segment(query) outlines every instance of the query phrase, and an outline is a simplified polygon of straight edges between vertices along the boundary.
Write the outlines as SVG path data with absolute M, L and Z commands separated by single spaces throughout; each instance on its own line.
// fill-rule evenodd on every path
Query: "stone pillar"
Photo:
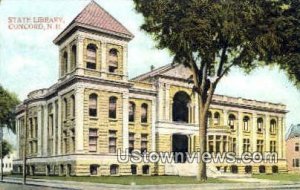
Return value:
M 128 117 L 129 109 L 128 111 L 129 103 L 129 97 L 128 93 L 123 93 L 123 103 L 122 101 L 123 105 L 122 104 L 123 108 L 123 131 L 122 129 L 123 135 L 123 152 L 128 151 L 129 145 L 129 137 L 128 122 L 129 118 Z
M 56 153 L 56 118 L 57 120 L 56 115 L 56 105 L 55 100 L 52 105 L 53 105 L 53 123 L 52 121 L 53 129 L 52 133 L 53 137 L 53 143 L 52 148 L 53 152 L 52 150 L 52 155 L 55 155 Z
M 84 52 L 83 41 L 83 37 L 81 37 L 79 36 L 77 40 L 77 53 L 76 57 L 77 63 L 76 68 L 80 68 L 78 69 L 77 70 L 77 74 L 82 75 L 84 74 L 84 72 L 83 68 L 85 68 L 84 63 Z M 60 108 L 60 103 L 59 106 Z
M 123 80 L 126 81 L 127 81 L 128 77 L 127 60 L 128 62 L 128 48 L 126 44 L 123 48 Z
M 43 132 L 43 150 L 42 152 L 44 153 L 41 153 L 45 156 L 48 156 L 48 107 L 46 102 L 44 105 L 44 117 Z
M 165 109 L 164 94 L 164 88 L 163 83 L 160 82 L 157 84 L 158 92 L 157 105 L 160 105 L 157 107 L 158 111 L 158 115 L 157 117 L 158 121 L 164 120 L 165 119 L 165 115 L 164 113 Z
M 80 153 L 84 152 L 83 141 L 84 143 L 84 128 L 83 124 L 84 114 L 84 88 L 80 87 L 77 87 L 75 90 L 75 130 L 75 151 L 76 153 Z M 60 135 L 61 137 L 61 132 Z
M 252 152 L 255 152 L 256 151 L 257 143 L 257 115 L 254 111 L 252 114 L 252 133 L 251 131 L 252 140 L 251 138 L 252 143 L 250 143 L 252 147 L 251 146 Z
M 170 85 L 168 84 L 166 84 L 165 89 L 165 120 L 170 121 L 172 120 L 172 115 L 170 107 L 171 106 L 170 103 L 171 102 L 170 99 Z
M 38 154 L 36 155 L 41 156 L 42 156 L 43 152 L 42 148 L 43 146 L 42 147 L 43 141 L 42 143 L 43 138 L 42 135 L 43 133 L 42 128 L 43 130 L 42 125 L 42 105 L 38 110 L 37 116 L 38 122 L 38 138 L 37 136 L 38 142 L 37 141 L 38 145 Z
M 286 145 L 285 137 L 286 127 L 286 120 L 284 116 L 282 119 L 282 131 L 281 129 L 282 133 L 281 131 L 282 140 L 281 143 L 282 141 L 282 147 L 281 145 L 282 149 L 282 158 L 285 159 L 286 159 L 286 147 L 285 149 Z
M 69 73 L 71 70 L 71 53 L 70 49 L 71 49 L 69 45 L 66 47 L 66 50 L 68 54 L 67 66 L 67 70 L 66 73 Z
M 152 121 L 151 127 L 152 139 L 152 151 L 156 151 L 156 101 L 155 97 L 152 101 L 152 113 L 151 117 Z
M 237 138 L 236 144 L 237 148 L 237 155 L 240 157 L 242 155 L 243 151 L 243 114 L 240 110 L 238 113 L 238 121 L 237 134 L 239 134 Z
M 20 142 L 20 138 L 19 140 L 20 134 L 19 135 L 20 131 L 19 133 L 20 123 L 20 119 L 18 118 L 16 118 L 16 141 L 17 139 L 16 146 L 17 144 L 16 149 L 16 155 L 17 157 L 15 158 L 19 159 L 19 153 L 20 149 L 19 151 Z
M 266 126 L 265 131 L 264 146 L 264 150 L 265 152 L 269 152 L 270 150 L 270 115 L 268 114 L 266 114 Z
M 61 155 L 61 143 L 62 129 L 61 131 L 62 127 L 62 98 L 60 94 L 58 97 L 58 130 L 57 134 L 58 132 L 57 145 L 57 150 L 58 148 L 57 153 L 59 155 Z
M 277 139 L 276 144 L 275 148 L 276 146 L 276 151 L 278 155 L 278 158 L 281 159 L 282 157 L 282 132 L 283 124 L 282 117 L 279 117 L 278 121 L 278 125 L 276 129 L 277 131 L 276 130 Z
M 228 111 L 229 110 L 225 109 L 223 111 L 223 123 L 224 121 L 223 125 L 225 126 L 228 126 Z

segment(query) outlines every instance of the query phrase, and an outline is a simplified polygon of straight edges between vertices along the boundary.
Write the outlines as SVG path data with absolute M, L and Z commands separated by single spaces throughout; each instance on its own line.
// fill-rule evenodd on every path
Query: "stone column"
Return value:
M 251 141 L 252 139 L 252 143 L 250 143 L 252 147 L 251 146 L 252 152 L 255 152 L 256 151 L 257 143 L 257 115 L 254 111 L 252 114 L 252 131 L 251 133 L 252 137 Z
M 42 133 L 43 135 L 42 128 L 43 130 L 42 125 L 42 105 L 38 110 L 38 115 L 37 113 L 38 117 L 38 138 L 37 136 L 38 142 L 37 141 L 38 145 L 38 156 L 42 156 L 43 152 L 42 148 L 43 146 L 42 147 L 43 142 L 41 141 L 43 140 Z
M 44 116 L 43 131 L 43 150 L 42 152 L 44 153 L 41 153 L 45 156 L 48 156 L 48 107 L 46 102 L 44 105 Z
M 282 158 L 285 159 L 286 159 L 286 147 L 285 149 L 286 145 L 285 137 L 286 127 L 286 119 L 284 116 L 282 119 L 282 131 L 281 133 L 282 139 L 281 143 L 282 141 L 282 146 L 281 146 L 283 150 L 282 153 Z
M 62 127 L 62 98 L 60 94 L 58 97 L 58 130 L 57 134 L 58 132 L 57 145 L 57 150 L 58 148 L 57 153 L 59 155 L 61 155 L 61 143 L 62 129 L 61 131 Z
M 282 117 L 279 117 L 278 121 L 278 125 L 276 129 L 277 131 L 276 130 L 277 140 L 276 144 L 275 148 L 276 146 L 276 151 L 278 155 L 278 158 L 281 159 L 282 157 L 282 134 L 283 122 Z
M 224 121 L 223 125 L 225 126 L 228 126 L 228 111 L 229 110 L 225 109 L 223 111 L 223 123 Z
M 53 152 L 52 150 L 52 155 L 55 155 L 56 153 L 56 118 L 57 120 L 56 115 L 56 105 L 55 100 L 52 105 L 53 105 L 53 123 L 52 121 L 53 129 L 52 133 L 53 137 L 53 143 L 52 148 Z
M 123 131 L 122 129 L 123 135 L 123 152 L 128 152 L 129 144 L 129 137 L 128 122 L 129 118 L 128 117 L 129 109 L 128 111 L 129 103 L 129 96 L 127 92 L 125 93 L 123 93 L 123 103 L 122 101 L 123 105 L 122 104 L 123 108 Z
M 100 61 L 101 75 L 104 78 L 108 77 L 107 76 L 107 74 L 106 74 L 108 70 L 107 65 L 107 43 L 103 42 L 102 44 L 101 42 L 101 63 Z
M 76 153 L 80 153 L 84 152 L 84 148 L 83 144 L 84 140 L 84 125 L 83 121 L 84 117 L 84 88 L 82 87 L 77 87 L 75 90 L 75 130 L 75 138 L 76 142 L 75 143 L 75 151 Z
M 126 44 L 123 48 L 123 80 L 126 81 L 127 81 L 128 77 L 127 61 L 128 59 L 128 48 Z
M 79 36 L 78 35 L 77 44 L 77 55 L 76 59 L 77 63 L 76 68 L 78 68 L 76 73 L 83 76 L 84 72 L 83 68 L 85 68 L 84 63 L 84 52 L 83 41 L 83 37 Z M 60 108 L 60 103 L 59 106 Z
M 17 144 L 16 149 L 16 155 L 17 157 L 15 158 L 19 159 L 19 153 L 20 139 L 19 140 L 20 135 L 19 132 L 20 134 L 19 130 L 20 124 L 20 119 L 18 118 L 16 118 L 16 141 L 17 139 L 16 146 Z
M 166 84 L 165 89 L 165 120 L 170 121 L 172 120 L 172 115 L 170 107 L 170 85 L 168 84 Z
M 157 82 L 158 94 L 157 101 L 157 105 L 160 105 L 157 108 L 158 113 L 157 118 L 158 121 L 164 120 L 165 119 L 164 114 L 165 109 L 164 94 L 164 87 L 163 83 L 159 82 L 158 84 Z
M 264 151 L 268 152 L 269 150 L 270 152 L 270 115 L 268 114 L 266 114 L 266 126 L 265 131 L 264 146 Z
M 237 134 L 239 134 L 237 138 L 236 144 L 237 148 L 237 155 L 240 157 L 242 155 L 243 151 L 243 115 L 241 111 L 239 111 L 238 114 L 238 121 Z

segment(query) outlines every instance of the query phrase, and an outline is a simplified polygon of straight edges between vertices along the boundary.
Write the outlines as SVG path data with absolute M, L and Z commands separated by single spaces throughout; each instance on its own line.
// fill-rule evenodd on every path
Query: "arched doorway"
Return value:
M 260 165 L 259 168 L 259 173 L 265 173 L 265 166 L 264 165 Z
M 245 167 L 245 173 L 249 174 L 252 173 L 252 166 L 248 165 L 246 166 Z
M 190 101 L 190 97 L 187 93 L 183 91 L 178 91 L 173 98 L 173 104 L 172 111 L 173 109 L 172 115 L 173 117 L 173 121 L 180 122 L 188 123 L 189 121 L 189 106 L 188 108 Z
M 177 163 L 184 163 L 186 160 L 186 154 L 188 151 L 188 137 L 185 135 L 177 134 L 173 134 L 172 139 L 172 150 L 174 157 L 174 161 Z

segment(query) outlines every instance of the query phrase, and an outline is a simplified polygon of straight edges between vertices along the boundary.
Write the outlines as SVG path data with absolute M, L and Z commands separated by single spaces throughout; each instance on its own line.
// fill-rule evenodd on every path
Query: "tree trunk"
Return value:
M 199 116 L 198 114 L 199 122 L 199 147 L 200 157 L 198 160 L 198 167 L 197 180 L 200 181 L 206 181 L 207 179 L 206 167 L 206 163 L 202 158 L 203 153 L 206 152 L 206 143 L 207 125 L 206 118 L 207 112 L 204 108 L 203 103 L 202 101 L 200 101 L 201 96 L 199 96 Z M 202 102 L 202 104 L 200 103 L 201 102 Z
M 0 180 L 3 181 L 3 145 L 2 147 L 3 143 L 3 129 L 0 125 L 0 152 L 1 156 L 0 154 L 1 164 L 0 162 L 1 166 L 1 176 Z

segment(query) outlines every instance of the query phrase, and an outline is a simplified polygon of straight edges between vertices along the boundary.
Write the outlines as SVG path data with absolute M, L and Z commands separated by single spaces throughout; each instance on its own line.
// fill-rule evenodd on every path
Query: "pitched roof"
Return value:
M 61 40 L 63 36 L 67 33 L 69 29 L 75 26 L 79 26 L 88 28 L 96 30 L 98 30 L 101 32 L 107 33 L 131 39 L 135 36 L 110 14 L 105 10 L 98 4 L 93 0 L 73 19 L 73 20 L 58 36 L 54 41 L 54 43 L 56 43 Z
M 288 139 L 296 137 L 300 137 L 300 124 L 296 125 L 292 125 L 288 131 L 287 134 L 286 139 Z

